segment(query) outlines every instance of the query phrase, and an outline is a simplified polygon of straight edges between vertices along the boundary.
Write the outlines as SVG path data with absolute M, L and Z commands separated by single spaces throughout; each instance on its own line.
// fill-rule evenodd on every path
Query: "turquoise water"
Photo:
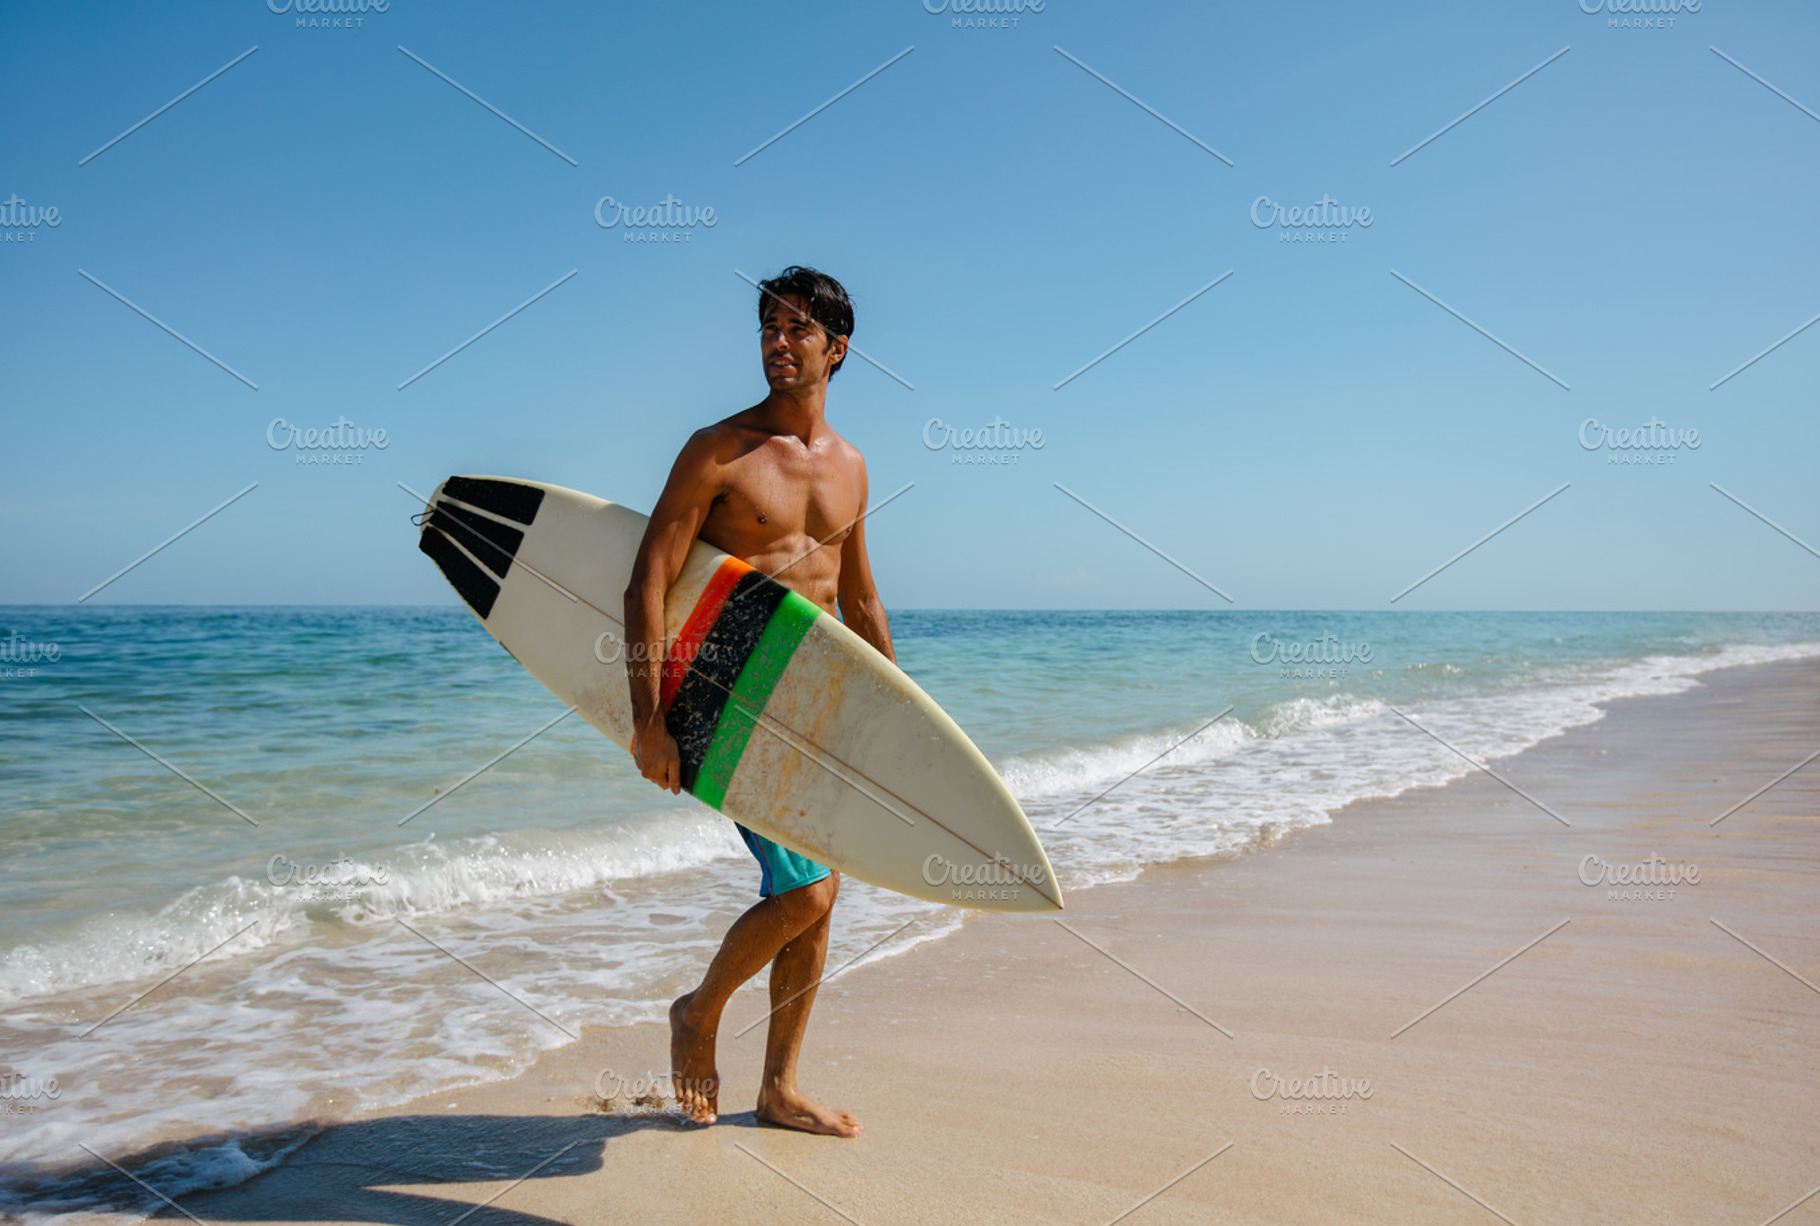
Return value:
M 650 1020 L 698 975 L 730 919 L 752 900 L 757 873 L 724 818 L 639 780 L 626 755 L 576 718 L 556 724 L 478 775 L 472 773 L 562 713 L 562 707 L 458 608 L 0 608 L 0 795 L 8 870 L 0 880 L 0 1064 L 24 1078 L 58 1077 L 61 1091 L 0 1131 L 0 1162 L 67 1159 L 73 1136 L 120 1147 L 326 1115 L 514 1072 L 583 1026 Z M 1507 756 L 1599 715 L 1599 701 L 1680 690 L 1715 666 L 1820 654 L 1819 615 L 899 611 L 891 621 L 901 664 L 974 736 L 1042 830 L 1115 783 L 1115 791 L 1044 837 L 1065 890 L 1131 877 L 1147 864 L 1237 851 L 1330 816 L 1350 801 L 1443 782 L 1471 768 L 1388 710 L 1396 705 L 1480 760 Z M 912 918 L 918 923 L 879 956 L 952 932 L 960 913 L 849 883 L 838 911 L 834 966 Z M 459 954 L 553 1020 L 545 1021 L 428 942 Z M 123 1009 L 176 970 L 179 978 Z

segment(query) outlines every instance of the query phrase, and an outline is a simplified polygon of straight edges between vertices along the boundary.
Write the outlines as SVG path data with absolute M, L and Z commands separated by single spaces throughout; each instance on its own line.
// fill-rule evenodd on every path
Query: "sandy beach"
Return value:
M 326 1127 L 274 1170 L 228 1190 L 184 1196 L 182 1209 L 206 1221 L 448 1222 L 480 1205 L 475 1222 L 1107 1222 L 1383 1222 L 1766 1221 L 1820 1185 L 1820 1113 L 1811 1091 L 1820 1049 L 1820 897 L 1813 840 L 1820 770 L 1802 769 L 1735 809 L 1820 746 L 1820 665 L 1808 661 L 1726 669 L 1684 694 L 1613 702 L 1606 717 L 1515 757 L 1450 785 L 1352 806 L 1253 855 L 1149 869 L 1138 880 L 1073 893 L 1061 922 L 978 914 L 955 936 L 844 973 L 823 988 L 803 1061 L 804 1089 L 859 1114 L 868 1130 L 852 1143 L 756 1127 L 751 1111 L 762 1044 L 763 991 L 751 984 L 735 998 L 721 1036 L 722 1119 L 714 1128 L 685 1127 L 663 1109 L 600 1106 L 594 1091 L 664 1072 L 665 1032 L 654 1026 L 591 1030 L 518 1077 Z M 1612 865 L 1644 866 L 1645 883 L 1611 886 Z M 1778 1220 L 1820 1221 L 1820 1195 Z
M 0 48 L 10 178 L 0 184 L 0 393 L 9 459 L 0 531 L 0 1226 L 582 1226 L 1339 1224 L 1820 1226 L 1820 412 L 1820 229 L 1776 220 L 1820 187 L 1820 1 L 1554 0 L 1550 4 L 1104 4 L 1003 0 L 786 5 L 203 0 L 198 3 L 11 3 Z

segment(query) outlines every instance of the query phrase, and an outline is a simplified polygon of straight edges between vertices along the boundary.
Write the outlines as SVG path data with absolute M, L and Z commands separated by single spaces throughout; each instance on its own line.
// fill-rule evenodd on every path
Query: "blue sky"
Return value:
M 857 345 L 915 385 L 914 392 L 856 360 L 833 383 L 829 418 L 868 454 L 875 498 L 916 482 L 869 524 L 875 567 L 888 607 L 1228 607 L 1053 488 L 1063 483 L 1250 607 L 1372 608 L 1566 481 L 1570 488 L 1394 606 L 1421 608 L 1815 608 L 1820 561 L 1710 488 L 1715 483 L 1815 545 L 1820 325 L 1711 391 L 1708 386 L 1820 311 L 1820 240 L 1808 215 L 1820 183 L 1820 123 L 1712 50 L 1820 111 L 1820 11 L 1810 5 L 1705 3 L 1667 28 L 1622 29 L 1579 3 L 1233 6 L 1051 2 L 1006 29 L 962 29 L 918 0 L 749 6 L 392 3 L 349 29 L 304 29 L 260 0 L 195 5 L 15 5 L 0 52 L 0 195 L 59 209 L 60 223 L 0 247 L 7 316 L 0 343 L 8 479 L 0 490 L 0 603 L 68 602 L 252 481 L 259 488 L 95 598 L 112 603 L 453 603 L 453 594 L 415 549 L 407 495 L 457 471 L 548 479 L 646 509 L 689 430 L 761 397 L 750 276 L 809 262 L 843 279 L 857 300 Z M 681 243 L 629 244 L 593 217 L 601 196 L 712 207 L 718 220 Z M 310 428 L 345 417 L 390 439 L 353 466 L 301 467 L 266 441 L 276 417 Z M 1630 428 L 1653 417 L 1702 438 L 1668 465 L 1615 467 L 1576 441 L 1583 420 Z M 930 418 L 974 428 L 997 417 L 1045 435 L 1011 465 L 964 468 L 922 442 Z M 1338 243 L 1291 243 L 1251 222 L 1257 197 L 1299 206 L 1326 196 L 1373 214 Z M 83 279 L 83 269 L 258 384 L 255 392 Z M 573 269 L 576 276 L 401 391 L 398 383 Z M 735 159 L 909 46 L 915 51 L 741 165 Z M 259 50 L 84 166 L 78 160 L 255 44 Z M 1059 390 L 1062 378 L 1229 269 L 1232 276 Z M 1572 50 L 1394 167 L 1397 155 L 1566 46 Z M 572 166 L 399 52 L 401 44 L 575 160 Z M 1229 167 L 1056 52 L 1057 45 L 1233 161 Z M 1394 269 L 1572 387 L 1566 390 L 1397 280 Z

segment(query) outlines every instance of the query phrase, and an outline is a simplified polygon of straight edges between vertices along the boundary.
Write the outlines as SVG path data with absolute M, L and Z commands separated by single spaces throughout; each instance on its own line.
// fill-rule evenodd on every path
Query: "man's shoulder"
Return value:
M 830 426 L 827 431 L 830 449 L 845 463 L 864 467 L 864 458 L 859 448 Z
M 733 459 L 751 447 L 757 432 L 750 424 L 744 421 L 742 412 L 695 429 L 682 449 L 682 457 L 705 461 Z

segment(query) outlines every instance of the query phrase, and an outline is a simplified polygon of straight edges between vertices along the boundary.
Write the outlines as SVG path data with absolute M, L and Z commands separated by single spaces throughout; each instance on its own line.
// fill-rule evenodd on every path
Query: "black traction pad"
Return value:
M 518 483 L 479 478 L 452 476 L 443 485 L 441 492 L 446 496 L 527 526 L 533 523 L 544 496 L 544 490 Z

